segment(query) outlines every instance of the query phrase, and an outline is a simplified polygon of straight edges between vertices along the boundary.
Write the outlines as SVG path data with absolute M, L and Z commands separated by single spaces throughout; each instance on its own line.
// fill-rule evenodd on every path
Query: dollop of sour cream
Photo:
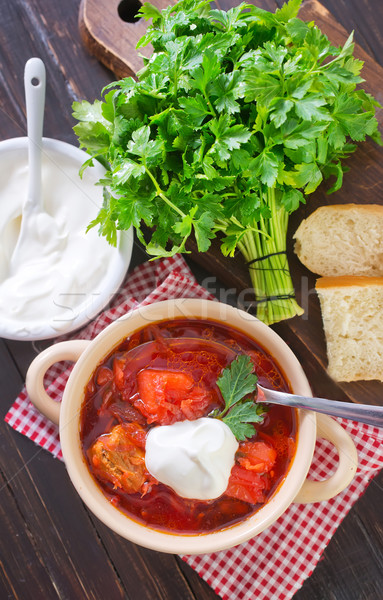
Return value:
M 219 419 L 204 417 L 191 421 L 185 421 L 177 422 L 171 425 L 154 427 L 148 433 L 146 444 L 146 455 L 145 460 L 148 471 L 159 481 L 169 486 L 180 496 L 186 498 L 206 500 L 217 498 L 226 490 L 238 447 L 238 442 L 229 427 Z
M 17 244 L 21 226 L 23 203 L 27 197 L 28 177 L 27 151 L 2 152 L 0 170 L 0 314 L 10 331 L 26 337 L 34 333 L 37 339 L 47 325 L 56 333 L 66 330 L 86 304 L 91 312 L 92 306 L 103 289 L 103 281 L 118 250 L 98 235 L 96 228 L 86 233 L 86 229 L 90 221 L 95 218 L 102 203 L 102 188 L 94 185 L 102 173 L 101 168 L 87 169 L 82 179 L 78 176 L 82 160 L 53 148 L 43 148 L 42 165 L 42 209 L 30 215 L 22 242 Z

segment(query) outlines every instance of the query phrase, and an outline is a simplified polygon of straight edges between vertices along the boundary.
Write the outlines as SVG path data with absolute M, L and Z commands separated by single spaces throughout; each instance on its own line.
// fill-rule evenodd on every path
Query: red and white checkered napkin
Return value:
M 293 596 L 313 570 L 326 546 L 337 528 L 359 496 L 364 492 L 368 484 L 383 466 L 383 431 L 373 427 L 339 419 L 341 423 L 353 438 L 358 450 L 359 464 L 356 476 L 349 488 L 330 501 L 312 504 L 292 504 L 277 522 L 260 535 L 233 549 L 207 555 L 185 556 L 182 558 L 197 571 L 224 600 L 271 600 L 287 600 Z M 159 260 L 139 266 L 132 273 L 109 308 L 83 330 L 65 338 L 92 339 L 108 324 L 128 311 L 140 306 L 169 298 L 186 297 L 213 298 L 205 289 L 198 285 L 182 257 L 177 256 L 170 259 Z M 57 457 L 62 458 L 57 427 L 45 419 L 30 403 L 24 388 L 4 419 L 15 429 L 27 436 Z M 319 439 L 309 477 L 322 480 L 335 468 L 337 461 L 335 449 L 326 441 Z M 60 400 L 72 365 L 59 363 L 49 370 L 46 379 L 46 388 L 51 397 Z

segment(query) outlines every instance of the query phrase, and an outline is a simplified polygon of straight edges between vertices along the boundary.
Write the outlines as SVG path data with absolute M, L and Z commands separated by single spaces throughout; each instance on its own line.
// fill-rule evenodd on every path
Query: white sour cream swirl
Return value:
M 178 422 L 168 426 L 159 426 L 151 429 L 148 434 L 146 444 L 146 455 L 145 460 L 147 469 L 157 480 L 169 486 L 181 497 L 193 499 L 208 500 L 216 498 L 223 494 L 226 490 L 238 447 L 238 442 L 229 427 L 219 419 L 203 417 L 195 420 Z

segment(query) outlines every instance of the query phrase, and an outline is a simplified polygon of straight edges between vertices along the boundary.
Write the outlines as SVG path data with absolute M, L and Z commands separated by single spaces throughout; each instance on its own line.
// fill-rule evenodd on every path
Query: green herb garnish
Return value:
M 249 356 L 245 355 L 239 355 L 228 367 L 224 369 L 217 381 L 218 386 L 225 402 L 225 406 L 221 411 L 217 410 L 211 415 L 220 419 L 229 426 L 236 438 L 240 441 L 253 437 L 255 433 L 254 423 L 260 423 L 263 421 L 266 408 L 261 404 L 255 402 L 249 395 L 254 395 L 257 389 L 256 385 L 258 378 L 253 372 L 253 364 Z
M 269 324 L 303 313 L 296 301 L 286 256 L 286 238 L 289 215 L 328 177 L 333 177 L 332 192 L 341 188 L 345 168 L 343 162 L 357 147 L 349 141 L 360 142 L 368 136 L 381 143 L 374 111 L 380 104 L 360 87 L 363 62 L 353 57 L 352 34 L 342 47 L 334 47 L 315 25 L 296 18 L 302 0 L 291 0 L 274 13 L 243 3 L 227 11 L 211 8 L 208 0 L 181 0 L 161 11 L 146 2 L 138 14 L 152 23 L 137 46 L 153 45 L 153 53 L 135 79 L 126 78 L 107 87 L 103 101 L 73 103 L 74 116 L 79 122 L 74 128 L 81 144 L 91 155 L 84 168 L 96 158 L 110 167 L 101 183 L 108 186 L 109 192 L 97 217 L 91 224 L 112 243 L 116 242 L 116 231 L 134 227 L 140 240 L 153 257 L 170 256 L 177 252 L 185 252 L 188 239 L 193 234 L 200 252 L 207 251 L 214 237 L 220 236 L 222 254 L 232 257 L 238 249 L 248 264 L 257 300 L 257 317 Z M 150 240 L 145 239 L 145 224 L 153 231 Z

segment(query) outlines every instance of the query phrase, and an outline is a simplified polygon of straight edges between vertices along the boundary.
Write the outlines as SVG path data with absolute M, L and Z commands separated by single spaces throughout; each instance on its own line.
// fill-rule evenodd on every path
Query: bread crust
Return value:
M 358 276 L 383 277 L 383 204 L 361 204 L 349 203 L 322 206 L 318 208 L 305 219 L 303 219 L 293 236 L 295 241 L 294 251 L 303 265 L 314 273 L 323 277 L 343 276 L 347 275 Z
M 337 204 L 325 205 L 318 208 L 311 214 L 322 212 L 327 212 L 346 211 L 344 212 L 355 210 L 381 216 L 383 215 L 383 205 L 379 204 L 364 204 L 348 203 L 346 204 Z M 310 215 L 306 218 L 310 218 Z
M 346 275 L 344 276 L 331 276 L 322 277 L 317 280 L 315 285 L 316 289 L 326 289 L 344 287 L 350 287 L 354 286 L 359 287 L 383 286 L 383 277 L 357 276 Z

